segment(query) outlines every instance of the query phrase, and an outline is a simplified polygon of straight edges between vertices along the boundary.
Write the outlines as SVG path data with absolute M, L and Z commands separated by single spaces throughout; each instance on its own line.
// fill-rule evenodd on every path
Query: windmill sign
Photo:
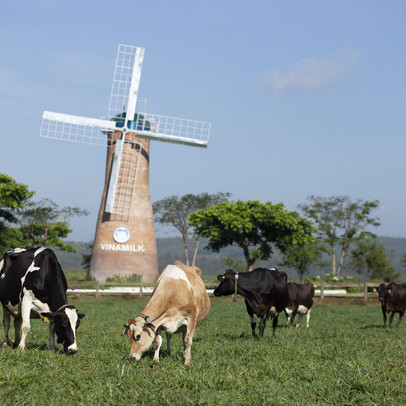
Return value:
M 142 276 L 144 282 L 154 282 L 158 274 L 157 254 L 152 209 L 149 186 L 149 141 L 154 140 L 206 148 L 210 133 L 211 123 L 137 112 L 137 99 L 145 48 L 119 44 L 107 119 L 94 118 L 44 111 L 40 133 L 41 137 L 107 147 L 105 182 L 97 223 L 90 267 L 90 274 L 99 281 L 115 275 L 128 275 L 136 273 Z

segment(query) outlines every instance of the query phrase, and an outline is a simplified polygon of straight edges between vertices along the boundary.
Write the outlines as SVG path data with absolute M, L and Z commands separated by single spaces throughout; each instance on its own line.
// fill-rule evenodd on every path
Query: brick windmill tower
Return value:
M 149 185 L 149 141 L 154 140 L 200 147 L 207 147 L 211 124 L 204 122 L 137 112 L 137 97 L 145 48 L 119 44 L 107 119 L 98 119 L 44 111 L 41 126 L 41 137 L 81 143 L 99 145 L 107 147 L 105 183 L 98 217 L 90 268 L 91 275 L 101 281 L 115 275 L 129 275 L 135 273 L 142 276 L 142 280 L 147 283 L 154 282 L 158 274 L 157 253 Z

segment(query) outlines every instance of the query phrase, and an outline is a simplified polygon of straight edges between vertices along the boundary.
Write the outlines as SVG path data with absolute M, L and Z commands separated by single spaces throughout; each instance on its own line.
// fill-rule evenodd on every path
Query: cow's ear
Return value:
M 218 275 L 217 278 L 219 281 L 223 280 L 224 278 L 224 276 L 222 275 Z
M 81 319 L 86 315 L 84 314 L 82 314 L 78 313 L 78 318 Z
M 44 312 L 40 314 L 43 318 L 44 322 L 50 322 L 48 321 L 53 320 L 55 319 L 55 315 L 53 313 L 49 312 Z
M 129 323 L 123 325 L 124 329 L 123 334 L 129 336 L 127 337 L 131 338 L 132 334 L 131 330 L 130 325 Z

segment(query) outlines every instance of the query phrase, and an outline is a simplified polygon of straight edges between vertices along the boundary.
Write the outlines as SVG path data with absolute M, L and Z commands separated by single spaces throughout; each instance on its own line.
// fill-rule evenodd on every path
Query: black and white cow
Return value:
M 244 297 L 247 311 L 251 322 L 252 335 L 256 337 L 256 323 L 254 318 L 254 314 L 260 318 L 259 331 L 259 336 L 262 338 L 267 319 L 271 316 L 273 320 L 273 336 L 275 336 L 279 313 L 283 312 L 288 303 L 289 298 L 287 284 L 287 276 L 285 272 L 279 272 L 277 269 L 257 268 L 250 272 L 236 273 L 231 270 L 227 270 L 224 275 L 219 275 L 217 279 L 221 282 L 214 292 L 215 296 L 229 295 L 236 293 Z
M 10 327 L 11 316 L 14 316 L 15 338 L 14 346 L 24 351 L 27 333 L 30 329 L 30 318 L 39 318 L 49 322 L 49 345 L 51 349 L 55 349 L 54 333 L 56 333 L 58 343 L 62 344 L 67 355 L 77 353 L 76 331 L 84 315 L 78 313 L 74 306 L 68 305 L 66 292 L 67 288 L 67 282 L 58 259 L 53 251 L 44 247 L 25 250 L 18 248 L 5 254 L 0 264 L 0 300 L 3 306 L 3 323 L 5 331 L 5 338 L 3 346 L 11 345 L 8 335 Z
M 315 290 L 313 284 L 309 282 L 305 283 L 299 283 L 290 282 L 288 285 L 289 297 L 289 301 L 288 305 L 285 309 L 285 313 L 287 317 L 287 325 L 293 325 L 296 314 L 299 314 L 299 319 L 295 327 L 299 327 L 302 318 L 304 314 L 307 314 L 307 320 L 306 327 L 309 327 L 310 314 L 312 309 L 313 303 L 313 299 Z

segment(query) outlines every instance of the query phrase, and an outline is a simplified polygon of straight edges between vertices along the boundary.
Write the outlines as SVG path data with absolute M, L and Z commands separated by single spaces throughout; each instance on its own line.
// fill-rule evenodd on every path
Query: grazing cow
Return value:
M 191 360 L 191 347 L 195 330 L 206 318 L 210 309 L 210 301 L 204 284 L 202 280 L 202 274 L 200 268 L 185 266 L 181 261 L 176 261 L 174 265 L 168 265 L 162 272 L 153 291 L 152 296 L 145 308 L 135 319 L 130 319 L 125 326 L 124 332 L 131 340 L 130 355 L 138 361 L 152 343 L 155 351 L 153 360 L 159 362 L 159 353 L 162 342 L 161 330 L 166 331 L 167 343 L 167 352 L 170 356 L 171 334 L 181 332 L 184 346 L 184 364 L 188 365 Z
M 3 306 L 3 323 L 5 331 L 5 339 L 2 346 L 11 345 L 8 335 L 10 327 L 10 318 L 14 316 L 15 338 L 14 347 L 24 350 L 27 333 L 30 329 L 30 318 L 40 318 L 44 321 L 49 323 L 49 349 L 55 349 L 54 333 L 56 333 L 58 343 L 62 344 L 67 355 L 77 353 L 76 331 L 84 314 L 79 314 L 74 306 L 68 305 L 66 293 L 67 283 L 63 271 L 55 254 L 52 250 L 42 247 L 27 250 L 18 248 L 5 254 L 0 264 L 0 300 Z M 20 338 L 20 329 L 23 333 Z
M 310 314 L 312 309 L 313 303 L 313 298 L 315 289 L 313 284 L 309 282 L 307 283 L 298 283 L 290 282 L 287 284 L 289 293 L 289 301 L 288 305 L 285 309 L 285 313 L 287 317 L 287 325 L 293 325 L 295 317 L 298 312 L 299 316 L 299 319 L 295 327 L 299 327 L 301 321 L 304 314 L 307 314 L 307 320 L 306 327 L 309 327 Z
M 379 286 L 377 290 L 379 295 L 379 300 L 381 301 L 383 317 L 384 321 L 384 328 L 388 327 L 387 326 L 387 318 L 386 313 L 391 313 L 389 320 L 389 327 L 391 328 L 392 323 L 395 313 L 398 312 L 399 314 L 399 319 L 395 326 L 398 327 L 403 318 L 406 308 L 406 284 L 402 284 L 390 283 L 386 285 L 382 283 Z
M 247 311 L 251 322 L 252 336 L 257 337 L 255 330 L 257 326 L 253 315 L 255 314 L 261 319 L 259 326 L 259 336 L 262 338 L 266 322 L 270 315 L 273 319 L 273 337 L 275 337 L 276 325 L 277 327 L 279 313 L 283 311 L 287 305 L 289 298 L 287 284 L 287 276 L 285 272 L 280 272 L 274 268 L 270 269 L 264 268 L 257 268 L 250 272 L 236 273 L 231 270 L 227 270 L 224 275 L 219 275 L 217 279 L 221 282 L 214 292 L 214 296 L 221 296 L 234 294 L 238 294 L 244 297 Z

